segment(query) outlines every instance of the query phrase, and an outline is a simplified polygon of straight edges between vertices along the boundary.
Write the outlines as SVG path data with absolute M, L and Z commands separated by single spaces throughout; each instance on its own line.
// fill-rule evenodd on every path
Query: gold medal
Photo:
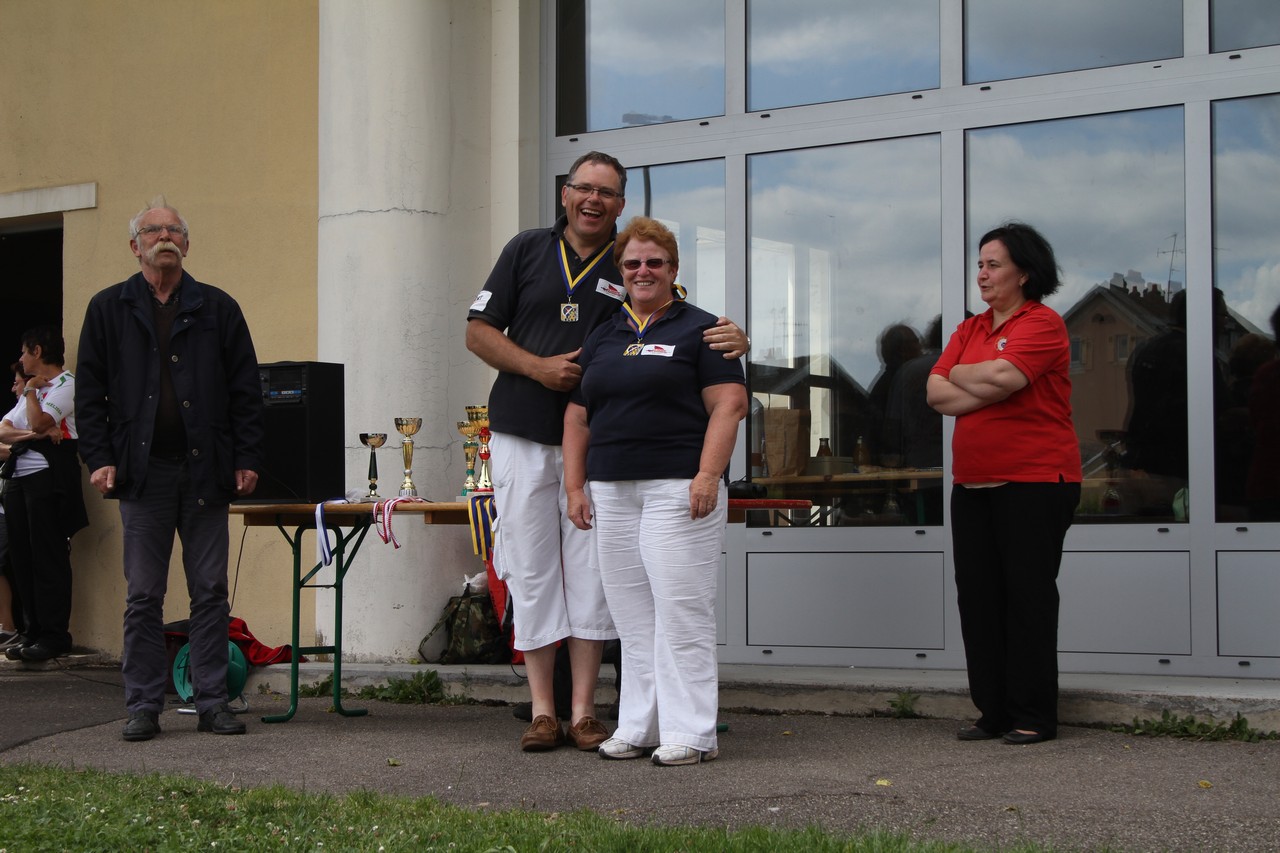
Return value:
M 579 305 L 572 303 L 562 303 L 560 306 L 560 318 L 561 322 L 577 322 L 579 319 Z
M 642 344 L 638 341 L 627 346 L 624 352 L 624 356 L 636 356 L 640 354 L 642 349 Z

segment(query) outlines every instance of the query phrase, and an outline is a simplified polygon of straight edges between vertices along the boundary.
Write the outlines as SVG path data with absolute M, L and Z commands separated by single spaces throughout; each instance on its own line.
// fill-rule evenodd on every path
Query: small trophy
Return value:
M 462 492 L 464 497 L 476 490 L 475 469 L 476 458 L 479 445 L 475 435 L 477 429 L 471 421 L 457 421 L 457 428 L 459 432 L 465 439 L 463 447 L 464 456 L 466 463 L 466 475 Z
M 480 461 L 480 467 L 476 491 L 483 492 L 493 492 L 493 485 L 490 473 L 491 469 L 490 458 L 491 454 L 489 444 L 491 433 L 487 425 L 480 428 L 479 433 L 479 440 L 480 444 L 478 454 Z
M 494 491 L 490 473 L 490 454 L 488 445 L 490 436 L 489 425 L 489 415 L 487 406 L 467 406 L 468 419 L 473 429 L 472 435 L 479 437 L 478 446 L 476 454 L 480 460 L 475 485 L 473 491 L 488 492 Z
M 412 436 L 416 434 L 422 425 L 422 418 L 396 417 L 395 422 L 396 429 L 405 437 L 402 446 L 402 452 L 404 467 L 404 478 L 399 491 L 399 496 L 418 496 L 417 491 L 411 477 L 413 453 L 413 441 Z
M 378 473 L 375 450 L 384 445 L 387 437 L 386 433 L 361 433 L 359 437 L 362 444 L 370 448 L 370 456 L 368 472 L 369 490 L 365 498 L 376 503 L 380 497 L 377 492 Z

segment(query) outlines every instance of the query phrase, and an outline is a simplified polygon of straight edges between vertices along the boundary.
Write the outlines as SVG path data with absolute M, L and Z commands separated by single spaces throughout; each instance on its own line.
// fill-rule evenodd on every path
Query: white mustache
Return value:
M 157 242 L 148 253 L 148 259 L 153 262 L 161 252 L 171 251 L 181 256 L 181 250 L 176 244 L 170 241 Z

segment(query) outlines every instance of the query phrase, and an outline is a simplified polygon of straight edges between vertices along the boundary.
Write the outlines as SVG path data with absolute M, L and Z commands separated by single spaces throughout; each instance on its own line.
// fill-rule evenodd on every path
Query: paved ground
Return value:
M 1064 727 L 1058 741 L 1026 747 L 956 741 L 954 719 L 903 720 L 824 714 L 722 713 L 721 759 L 701 767 L 659 768 L 645 761 L 609 762 L 567 748 L 547 754 L 521 754 L 516 745 L 523 726 L 505 706 L 412 706 L 350 701 L 346 707 L 369 707 L 370 715 L 351 719 L 327 712 L 329 699 L 303 699 L 292 722 L 264 725 L 257 717 L 287 708 L 283 695 L 249 693 L 248 734 L 230 738 L 196 733 L 196 717 L 166 710 L 160 738 L 130 745 L 119 738 L 124 715 L 119 673 L 114 667 L 92 666 L 30 670 L 17 665 L 0 668 L 0 764 L 35 762 L 129 773 L 178 773 L 246 786 L 276 783 L 312 791 L 372 790 L 410 796 L 430 795 L 465 807 L 564 810 L 586 807 L 624 821 L 728 827 L 818 825 L 834 833 L 876 828 L 992 849 L 1031 840 L 1063 850 L 1272 851 L 1280 848 L 1280 740 L 1255 744 L 1132 737 L 1096 728 Z

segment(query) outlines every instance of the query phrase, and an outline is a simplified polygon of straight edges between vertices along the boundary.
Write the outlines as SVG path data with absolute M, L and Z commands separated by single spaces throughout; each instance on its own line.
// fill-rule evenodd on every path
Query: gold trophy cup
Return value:
M 396 429 L 405 437 L 402 446 L 402 452 L 404 468 L 404 478 L 399 491 L 399 496 L 417 496 L 418 493 L 411 477 L 413 453 L 413 437 L 421 427 L 422 418 L 396 417 L 395 422 Z
M 476 457 L 479 445 L 475 437 L 476 428 L 470 421 L 457 421 L 458 432 L 465 437 L 463 448 L 464 456 L 466 463 L 466 473 L 462 495 L 468 495 L 476 490 L 475 469 Z
M 375 450 L 386 443 L 387 433 L 361 433 L 359 437 L 362 444 L 370 448 L 370 457 L 368 473 L 369 485 L 369 491 L 365 497 L 370 500 L 376 502 L 380 497 L 377 492 L 378 473 Z

